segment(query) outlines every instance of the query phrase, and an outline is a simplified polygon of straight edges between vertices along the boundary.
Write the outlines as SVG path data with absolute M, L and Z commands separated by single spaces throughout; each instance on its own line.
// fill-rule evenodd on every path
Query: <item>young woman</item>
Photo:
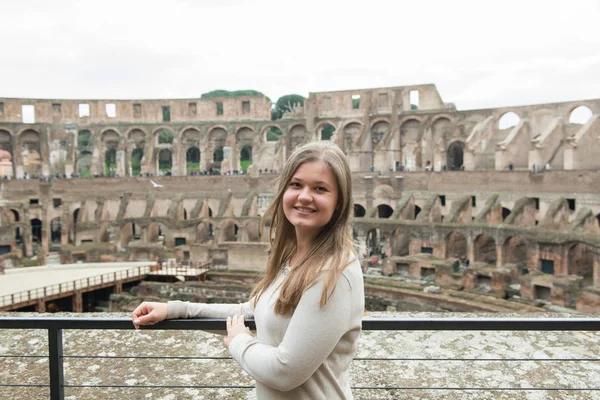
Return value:
M 132 319 L 136 328 L 158 322 L 166 318 L 227 317 L 227 336 L 224 342 L 233 357 L 247 373 L 256 380 L 257 399 L 351 399 L 349 367 L 356 349 L 364 308 L 364 293 L 362 273 L 355 254 L 350 225 L 353 209 L 351 177 L 347 161 L 342 151 L 330 142 L 317 142 L 302 146 L 292 154 L 280 175 L 276 196 L 262 220 L 263 230 L 265 221 L 271 221 L 269 235 L 271 245 L 265 277 L 254 288 L 249 302 L 242 304 L 206 304 L 171 301 L 166 304 L 144 302 L 133 311 Z M 256 325 L 256 338 L 244 324 L 244 318 L 254 317 Z

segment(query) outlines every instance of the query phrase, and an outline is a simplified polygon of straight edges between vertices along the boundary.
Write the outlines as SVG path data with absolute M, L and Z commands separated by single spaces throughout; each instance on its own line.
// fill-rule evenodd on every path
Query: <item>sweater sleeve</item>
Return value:
M 239 304 L 216 304 L 194 303 L 178 301 L 168 301 L 168 306 L 167 319 L 190 318 L 196 318 L 200 317 L 211 318 L 224 318 L 235 315 L 243 315 L 247 318 L 252 318 L 254 314 L 253 298 L 250 301 Z
M 342 336 L 351 329 L 352 303 L 352 287 L 342 273 L 332 295 L 324 307 L 320 308 L 320 299 L 324 286 L 323 278 L 303 294 L 291 318 L 282 342 L 277 347 L 259 343 L 257 339 L 247 334 L 238 334 L 230 344 L 229 349 L 232 356 L 250 376 L 265 385 L 280 391 L 289 391 L 302 384 L 309 379 L 335 348 Z

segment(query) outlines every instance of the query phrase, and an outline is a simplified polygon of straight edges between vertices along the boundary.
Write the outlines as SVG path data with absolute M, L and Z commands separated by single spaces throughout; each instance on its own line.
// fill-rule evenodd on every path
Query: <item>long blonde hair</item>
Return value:
M 296 170 L 304 163 L 321 161 L 330 168 L 336 178 L 338 197 L 336 208 L 330 220 L 321 230 L 313 242 L 312 247 L 289 273 L 281 287 L 280 293 L 275 305 L 275 313 L 281 315 L 292 315 L 303 293 L 316 282 L 324 268 L 329 271 L 325 281 L 324 288 L 320 301 L 320 307 L 324 306 L 332 293 L 343 270 L 352 260 L 354 253 L 354 244 L 351 233 L 350 224 L 353 208 L 351 173 L 344 153 L 334 143 L 322 141 L 306 144 L 297 149 L 289 158 L 279 176 L 277 194 L 261 221 L 261 230 L 264 234 L 265 224 L 270 221 L 269 238 L 270 248 L 265 277 L 257 285 L 252 292 L 256 304 L 264 292 L 276 279 L 278 275 L 297 250 L 297 246 L 295 228 L 285 216 L 283 209 L 283 196 Z

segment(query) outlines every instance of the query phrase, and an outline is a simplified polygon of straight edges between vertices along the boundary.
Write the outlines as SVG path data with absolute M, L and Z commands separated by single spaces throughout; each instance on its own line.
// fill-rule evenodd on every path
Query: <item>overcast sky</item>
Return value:
M 600 0 L 494 1 L 366 1 L 300 0 L 296 1 L 178 0 L 5 1 L 0 6 L 1 59 L 0 64 L 0 97 L 70 98 L 95 99 L 193 98 L 213 89 L 256 89 L 268 95 L 273 101 L 283 94 L 296 93 L 306 96 L 311 92 L 434 83 L 445 102 L 454 102 L 460 110 L 538 103 L 600 98 Z

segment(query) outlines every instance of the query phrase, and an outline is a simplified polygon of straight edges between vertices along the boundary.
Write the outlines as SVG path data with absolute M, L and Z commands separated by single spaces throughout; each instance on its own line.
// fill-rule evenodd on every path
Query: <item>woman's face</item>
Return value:
M 338 199 L 338 188 L 334 173 L 326 164 L 320 161 L 303 163 L 294 173 L 283 196 L 283 208 L 285 216 L 296 229 L 297 238 L 300 239 L 304 236 L 315 237 L 320 231 L 331 219 L 336 207 Z

